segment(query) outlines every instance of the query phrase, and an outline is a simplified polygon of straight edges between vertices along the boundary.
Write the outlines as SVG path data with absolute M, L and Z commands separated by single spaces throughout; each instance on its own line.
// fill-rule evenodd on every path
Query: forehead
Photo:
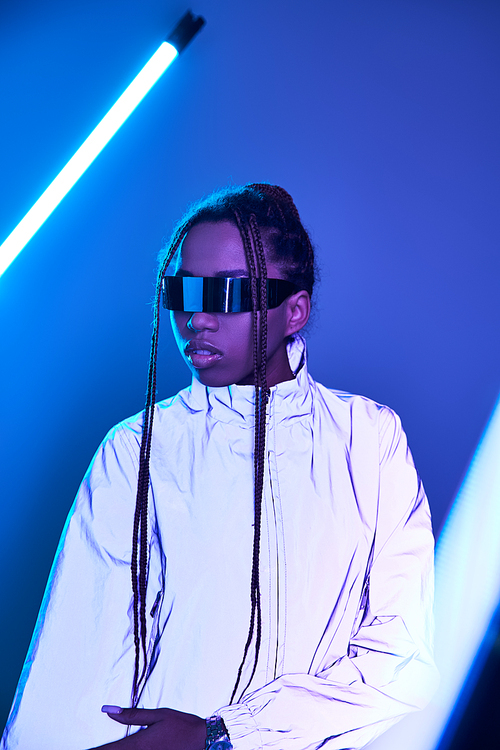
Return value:
M 230 222 L 225 222 L 212 223 L 204 222 L 193 227 L 186 236 L 182 244 L 178 265 L 182 270 L 187 271 L 197 276 L 214 276 L 222 271 L 240 270 L 247 274 L 247 264 L 242 240 L 238 228 Z
M 243 243 L 238 227 L 229 221 L 221 222 L 204 222 L 194 226 L 187 234 L 182 244 L 176 264 L 176 270 L 181 270 L 195 276 L 248 276 L 249 272 Z M 267 263 L 268 277 L 280 278 L 281 274 L 274 264 Z

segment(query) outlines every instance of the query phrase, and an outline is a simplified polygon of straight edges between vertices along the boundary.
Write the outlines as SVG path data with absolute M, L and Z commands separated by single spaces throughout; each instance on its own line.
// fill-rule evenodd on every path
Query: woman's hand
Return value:
M 93 749 L 98 750 L 105 749 L 114 750 L 204 750 L 206 735 L 206 725 L 205 720 L 197 716 L 166 708 L 153 709 L 121 708 L 114 706 L 103 706 L 102 710 L 112 719 L 125 725 L 147 726 L 147 728 L 120 740 Z

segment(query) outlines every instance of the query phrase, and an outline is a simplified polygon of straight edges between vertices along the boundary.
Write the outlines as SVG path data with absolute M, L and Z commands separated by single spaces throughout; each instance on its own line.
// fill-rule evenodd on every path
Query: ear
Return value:
M 310 315 L 311 307 L 310 295 L 307 291 L 302 290 L 288 297 L 285 303 L 286 307 L 287 323 L 285 332 L 285 336 L 289 336 L 301 330 L 307 323 Z

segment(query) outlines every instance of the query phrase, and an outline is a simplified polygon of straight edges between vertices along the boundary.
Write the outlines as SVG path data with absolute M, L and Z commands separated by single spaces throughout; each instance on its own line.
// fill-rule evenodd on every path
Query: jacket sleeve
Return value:
M 131 536 L 130 519 L 134 509 L 137 460 L 119 432 L 103 443 L 83 481 L 65 526 L 49 579 L 39 616 L 1 746 L 2 750 L 81 750 L 124 737 L 124 728 L 100 712 L 103 703 L 129 705 L 134 664 L 134 648 L 130 614 L 131 604 L 130 562 L 131 554 Z
M 325 746 L 332 750 L 363 747 L 405 715 L 426 705 L 437 685 L 437 674 L 432 658 L 433 542 L 428 503 L 413 463 L 399 419 L 391 410 L 382 407 L 379 418 L 379 482 L 377 520 L 373 546 L 373 557 L 347 653 L 322 672 L 315 674 L 286 674 L 241 699 L 240 703 L 221 708 L 218 712 L 224 719 L 235 750 L 254 750 L 259 747 L 280 750 L 306 750 Z

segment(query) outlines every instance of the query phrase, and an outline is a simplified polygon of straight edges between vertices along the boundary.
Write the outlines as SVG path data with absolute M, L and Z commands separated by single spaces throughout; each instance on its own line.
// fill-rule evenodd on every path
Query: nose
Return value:
M 205 312 L 194 312 L 188 321 L 187 326 L 191 331 L 200 332 L 205 330 L 216 331 L 219 329 L 219 322 L 217 316 L 213 314 Z

